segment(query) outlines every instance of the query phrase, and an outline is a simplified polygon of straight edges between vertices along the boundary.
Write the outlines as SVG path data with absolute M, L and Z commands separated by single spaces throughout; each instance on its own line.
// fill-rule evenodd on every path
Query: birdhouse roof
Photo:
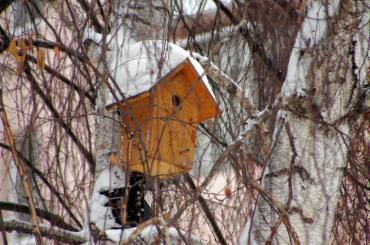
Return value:
M 120 49 L 116 54 L 117 57 L 113 57 L 110 62 L 111 72 L 116 84 L 112 84 L 112 86 L 115 96 L 110 92 L 108 94 L 108 98 L 105 105 L 108 106 L 145 92 L 149 90 L 157 83 L 177 67 L 186 61 L 190 61 L 197 74 L 201 79 L 214 101 L 215 97 L 208 81 L 204 70 L 200 64 L 195 59 L 190 56 L 189 52 L 174 44 L 169 42 L 154 40 L 156 41 L 146 41 L 134 43 L 130 45 L 123 45 L 126 47 Z

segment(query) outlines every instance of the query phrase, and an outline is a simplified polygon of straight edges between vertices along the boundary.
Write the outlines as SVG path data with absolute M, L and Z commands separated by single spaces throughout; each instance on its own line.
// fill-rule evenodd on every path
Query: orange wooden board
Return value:
M 131 171 L 137 171 L 154 176 L 160 176 L 163 178 L 186 172 L 192 169 L 196 139 L 196 127 L 199 122 L 206 120 L 215 116 L 219 113 L 219 109 L 214 99 L 203 82 L 198 76 L 190 60 L 186 60 L 163 79 L 154 87 L 149 91 L 129 99 L 124 103 L 114 106 L 122 111 L 122 123 L 126 126 L 121 129 L 121 153 L 120 158 L 123 165 L 128 164 Z

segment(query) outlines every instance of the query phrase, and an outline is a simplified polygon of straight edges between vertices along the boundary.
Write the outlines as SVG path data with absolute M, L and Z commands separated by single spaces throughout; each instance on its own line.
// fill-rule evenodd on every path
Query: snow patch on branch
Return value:
M 256 113 L 248 118 L 246 122 L 245 121 L 245 126 L 244 130 L 240 134 L 239 138 L 243 138 L 253 130 L 257 125 L 261 125 L 261 123 L 265 121 L 273 112 L 278 110 L 285 104 L 287 99 L 282 97 L 282 95 L 278 94 L 273 104 L 267 106 L 261 111 L 256 111 Z
M 40 224 L 40 228 L 41 236 L 58 241 L 66 242 L 67 243 L 80 244 L 86 241 L 88 234 L 83 230 L 79 232 L 74 232 L 55 227 L 47 224 Z M 14 231 L 19 232 L 23 234 L 32 234 L 32 229 L 33 225 L 31 223 L 16 219 L 10 218 L 12 219 L 6 218 L 8 219 L 4 219 L 3 227 L 5 231 Z M 12 244 L 33 245 L 37 243 L 32 235 L 32 237 L 27 235 L 22 236 L 21 238 L 17 235 L 14 236 L 15 239 L 10 240 Z M 13 238 L 13 236 L 10 237 Z
M 116 167 L 114 165 L 111 169 L 107 169 L 102 172 L 97 179 L 95 185 L 93 194 L 91 199 L 90 210 L 90 222 L 94 223 L 98 228 L 103 230 L 112 228 L 113 227 L 119 227 L 120 225 L 116 223 L 114 216 L 113 216 L 111 208 L 105 205 L 110 200 L 106 196 L 100 193 L 104 191 L 124 187 L 125 185 L 125 177 L 122 171 Z

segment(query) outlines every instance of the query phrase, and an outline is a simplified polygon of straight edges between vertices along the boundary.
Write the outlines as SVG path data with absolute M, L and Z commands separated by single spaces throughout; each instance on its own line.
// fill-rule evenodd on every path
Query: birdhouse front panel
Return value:
M 198 116 L 198 101 L 194 92 L 196 81 L 188 81 L 183 72 L 178 72 L 174 76 L 168 77 L 162 81 L 154 88 L 150 91 L 117 106 L 122 111 L 122 122 L 124 126 L 121 131 L 121 164 L 128 166 L 131 171 L 138 171 L 149 175 L 167 177 L 186 172 L 191 170 L 195 149 L 197 120 Z
M 178 73 L 171 79 L 165 80 L 156 86 L 154 93 L 154 104 L 153 113 L 157 119 L 153 124 L 152 133 L 151 158 L 158 160 L 153 164 L 158 164 L 158 166 L 153 165 L 152 172 L 156 175 L 168 174 L 171 175 L 191 170 L 195 150 L 196 132 L 196 128 L 197 124 L 195 122 L 198 116 L 197 104 L 197 100 L 193 90 L 195 82 L 187 81 L 183 73 Z M 169 165 L 165 170 L 160 167 L 165 166 L 167 163 Z

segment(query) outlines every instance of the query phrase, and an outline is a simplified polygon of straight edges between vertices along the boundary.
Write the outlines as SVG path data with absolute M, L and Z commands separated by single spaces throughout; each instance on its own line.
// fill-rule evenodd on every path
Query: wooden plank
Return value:
M 151 158 L 155 159 L 161 162 L 166 162 L 181 168 L 191 169 L 192 167 L 195 145 L 196 129 L 191 123 L 197 119 L 197 107 L 195 103 L 195 95 L 192 91 L 188 91 L 187 84 L 184 83 L 186 78 L 182 73 L 179 73 L 171 79 L 173 81 L 164 81 L 156 86 L 155 101 L 155 105 L 154 116 L 159 119 L 155 121 L 152 127 L 153 137 L 151 148 Z M 177 105 L 173 103 L 173 96 L 178 97 L 180 103 Z M 160 167 L 159 165 L 159 172 L 165 172 Z

